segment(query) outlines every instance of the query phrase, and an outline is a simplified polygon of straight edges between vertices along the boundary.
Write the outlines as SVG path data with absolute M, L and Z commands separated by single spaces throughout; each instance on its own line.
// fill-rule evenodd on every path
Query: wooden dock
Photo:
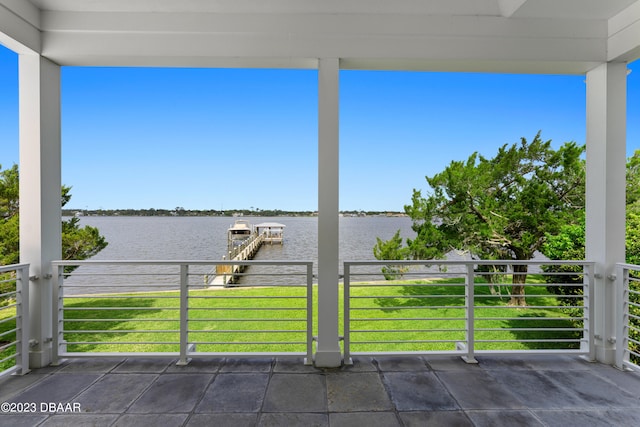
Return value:
M 221 264 L 204 277 L 205 286 L 227 286 L 233 283 L 236 283 L 239 277 L 246 267 L 246 265 L 233 264 L 232 261 L 245 261 L 252 260 L 262 245 L 266 243 L 272 244 L 275 243 L 283 244 L 283 232 L 286 225 L 273 222 L 262 223 L 253 227 L 247 220 L 236 220 L 235 224 L 228 229 L 227 236 L 227 255 L 223 256 L 223 260 L 229 260 L 230 264 Z
M 252 259 L 265 241 L 266 233 L 253 233 L 239 245 L 230 247 L 228 254 L 225 258 L 231 261 L 246 261 Z M 227 264 L 216 265 L 216 269 L 205 277 L 205 281 L 208 286 L 226 286 L 236 282 L 239 276 L 247 266 L 241 265 L 235 265 L 231 263 Z

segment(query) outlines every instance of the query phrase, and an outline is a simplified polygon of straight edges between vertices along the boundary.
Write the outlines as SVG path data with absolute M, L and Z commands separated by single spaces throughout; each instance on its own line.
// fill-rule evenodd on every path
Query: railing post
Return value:
M 307 320 L 306 343 L 306 357 L 304 361 L 305 365 L 313 365 L 313 310 L 314 306 L 313 299 L 313 263 L 309 262 L 307 265 L 307 270 L 306 275 L 307 279 L 306 283 L 307 291 Z
M 64 272 L 64 266 L 53 264 L 52 269 L 53 276 L 52 279 L 52 360 L 51 365 L 55 366 L 59 365 L 60 355 L 60 349 L 63 339 L 62 335 L 63 333 L 62 329 L 64 312 L 63 309 L 63 294 Z
M 188 341 L 188 264 L 181 264 L 180 267 L 180 357 L 177 365 L 181 366 L 186 365 L 191 361 L 188 357 L 189 346 Z
M 346 262 L 344 264 L 344 286 L 343 311 L 344 309 L 343 318 L 343 334 L 344 356 L 344 363 L 350 365 L 354 364 L 350 356 L 350 264 Z
M 584 323 L 583 328 L 586 329 L 586 337 L 583 338 L 587 340 L 588 361 L 596 361 L 595 336 L 595 316 L 593 315 L 595 307 L 594 301 L 595 275 L 595 263 L 591 263 L 584 265 L 585 275 L 584 273 L 583 296 L 583 311 Z
M 467 363 L 478 363 L 475 357 L 474 350 L 475 352 L 475 280 L 474 263 L 467 263 L 467 272 L 465 292 L 466 316 L 467 319 L 466 324 L 467 337 L 466 342 L 466 355 L 462 356 L 462 359 Z
M 619 264 L 616 267 L 616 281 L 615 283 L 616 295 L 616 356 L 615 367 L 622 370 L 626 360 L 626 350 L 628 347 L 628 323 L 629 307 L 628 303 L 629 295 L 629 269 Z
M 19 351 L 19 355 L 16 359 L 17 374 L 22 375 L 26 374 L 30 371 L 29 366 L 29 339 L 30 335 L 29 316 L 29 264 L 16 269 L 16 284 L 17 312 L 16 327 L 18 335 L 16 336 L 19 347 L 15 350 Z

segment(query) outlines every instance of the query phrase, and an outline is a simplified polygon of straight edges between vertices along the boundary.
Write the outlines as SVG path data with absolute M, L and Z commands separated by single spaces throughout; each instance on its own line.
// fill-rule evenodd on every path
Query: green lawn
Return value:
M 358 284 L 352 288 L 351 310 L 351 326 L 354 331 L 351 336 L 351 351 L 454 350 L 456 341 L 465 340 L 464 285 L 449 283 L 420 281 L 391 283 L 385 282 L 385 286 Z M 191 291 L 189 301 L 189 342 L 198 343 L 198 351 L 229 352 L 305 351 L 306 309 L 305 288 L 232 288 L 220 290 Z M 179 351 L 179 296 L 177 291 L 159 294 L 128 294 L 89 298 L 67 298 L 65 304 L 65 338 L 71 351 Z M 491 295 L 487 286 L 476 286 L 476 348 L 487 349 L 577 348 L 580 335 L 575 324 L 562 309 L 534 308 L 557 305 L 556 299 L 547 293 L 545 286 L 527 286 L 527 308 L 508 307 L 508 297 Z M 549 343 L 549 339 L 568 340 L 563 343 Z M 540 327 L 552 329 L 548 331 L 529 331 Z M 314 313 L 314 336 L 318 318 Z M 342 334 L 342 312 L 340 324 Z
M 197 344 L 198 351 L 209 352 L 265 352 L 276 351 L 299 352 L 305 351 L 306 329 L 306 289 L 299 287 L 277 288 L 230 288 L 219 290 L 199 290 L 189 292 L 189 342 Z M 65 303 L 65 339 L 68 343 L 68 351 L 126 352 L 131 351 L 179 352 L 179 329 L 180 301 L 178 292 L 166 292 L 159 294 L 130 294 L 114 295 L 95 298 L 66 298 Z M 107 340 L 110 344 L 98 344 Z
M 352 312 L 351 327 L 352 331 L 351 338 L 351 352 L 366 351 L 450 351 L 456 349 L 455 342 L 465 341 L 465 309 L 464 286 L 449 281 L 432 282 L 418 281 L 394 285 L 386 284 L 378 289 L 370 287 L 354 287 L 351 305 Z M 477 283 L 475 289 L 475 348 L 492 350 L 561 349 L 579 348 L 581 321 L 570 319 L 563 308 L 545 308 L 558 305 L 556 298 L 548 293 L 545 286 L 534 279 L 531 286 L 526 287 L 528 307 L 518 308 L 508 306 L 509 298 L 504 292 L 510 287 L 502 287 L 503 295 L 492 295 L 488 286 Z M 372 295 L 384 295 L 383 299 Z M 370 308 L 375 310 L 359 310 L 363 308 Z M 545 330 L 531 330 L 545 327 Z
M 464 285 L 459 279 L 361 283 L 352 284 L 351 313 L 351 352 L 368 351 L 437 351 L 454 350 L 456 341 L 465 341 Z M 302 287 L 239 287 L 214 290 L 194 290 L 189 293 L 189 343 L 197 343 L 197 352 L 304 352 L 306 336 L 306 289 Z M 65 297 L 64 324 L 68 352 L 178 352 L 180 300 L 178 291 L 157 293 L 117 294 L 86 297 Z M 501 287 L 503 295 L 491 295 L 488 286 L 478 283 L 475 289 L 476 349 L 503 349 L 518 350 L 550 348 L 573 349 L 579 347 L 581 321 L 571 319 L 564 309 L 546 307 L 558 305 L 556 297 L 549 294 L 540 279 L 530 275 L 526 290 L 528 307 L 516 308 L 508 306 L 507 286 Z M 0 319 L 12 316 L 11 310 L 0 311 Z M 314 335 L 317 335 L 317 313 L 314 313 Z M 11 322 L 0 323 L 0 328 L 11 329 Z M 340 335 L 343 333 L 343 320 L 340 312 Z M 314 287 L 314 307 L 317 300 L 317 287 Z M 340 303 L 342 307 L 343 290 L 340 285 Z M 531 330 L 545 327 L 550 330 Z M 565 340 L 553 343 L 548 340 Z
M 16 338 L 15 332 L 8 332 L 15 329 L 16 322 L 14 318 L 16 312 L 15 307 L 8 307 L 0 300 L 0 348 L 14 342 Z M 15 345 L 13 345 L 0 351 L 0 361 L 11 356 L 15 355 Z M 14 359 L 10 359 L 4 362 L 0 362 L 0 372 L 16 365 Z M 6 299 L 5 302 L 9 302 Z

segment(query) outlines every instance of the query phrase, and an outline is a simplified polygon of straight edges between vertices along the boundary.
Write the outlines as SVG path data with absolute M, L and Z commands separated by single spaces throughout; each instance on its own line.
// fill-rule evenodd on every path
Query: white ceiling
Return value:
M 314 68 L 319 57 L 338 57 L 345 68 L 562 73 L 583 73 L 605 61 L 629 61 L 640 58 L 640 0 L 0 0 L 0 42 L 19 52 L 24 48 L 41 54 L 62 65 L 249 67 L 275 67 Z
M 215 13 L 404 13 L 439 15 L 494 16 L 503 15 L 504 10 L 518 9 L 512 16 L 526 18 L 609 19 L 636 1 L 634 0 L 28 0 L 40 10 L 58 11 L 99 12 L 188 12 Z

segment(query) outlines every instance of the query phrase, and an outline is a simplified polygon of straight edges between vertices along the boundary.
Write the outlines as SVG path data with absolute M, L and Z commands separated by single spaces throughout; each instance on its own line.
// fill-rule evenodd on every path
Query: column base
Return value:
M 342 366 L 342 356 L 340 350 L 336 351 L 317 351 L 314 356 L 314 363 L 315 367 L 322 368 L 333 368 Z
M 32 369 L 45 367 L 50 365 L 52 361 L 52 353 L 51 348 L 47 348 L 42 350 L 30 351 L 29 354 L 29 368 Z
M 615 365 L 616 359 L 616 352 L 615 348 L 596 345 L 595 350 L 595 355 L 596 361 L 605 364 L 611 365 Z

